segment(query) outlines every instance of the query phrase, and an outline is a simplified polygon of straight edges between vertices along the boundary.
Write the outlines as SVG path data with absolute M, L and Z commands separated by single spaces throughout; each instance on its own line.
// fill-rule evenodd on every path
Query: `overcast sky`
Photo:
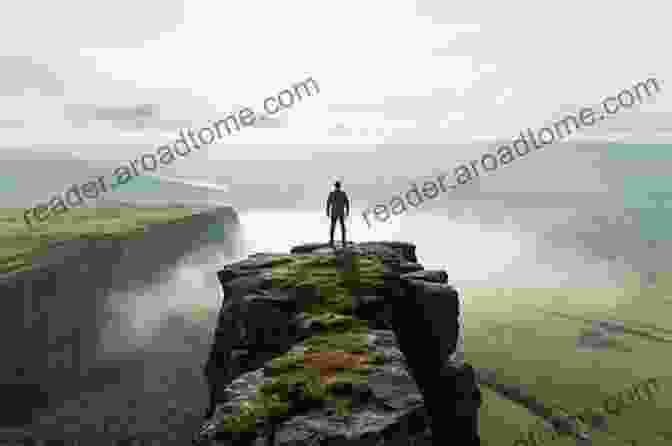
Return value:
M 302 102 L 262 128 L 247 128 L 227 143 L 249 145 L 249 150 L 222 150 L 214 146 L 197 156 L 204 164 L 213 159 L 309 159 L 311 152 L 334 150 L 325 144 L 342 144 L 341 151 L 376 151 L 375 143 L 454 144 L 479 138 L 509 138 L 523 128 L 541 126 L 560 111 L 596 104 L 637 82 L 655 76 L 664 87 L 655 98 L 617 117 L 618 122 L 603 125 L 605 134 L 608 128 L 627 129 L 649 123 L 647 131 L 669 126 L 672 94 L 667 93 L 665 81 L 672 77 L 672 61 L 665 55 L 670 40 L 668 2 L 437 1 L 423 0 L 315 2 L 313 1 L 114 0 L 91 2 L 82 0 L 24 1 L 13 4 L 12 14 L 0 31 L 0 146 L 24 146 L 41 150 L 68 150 L 85 159 L 127 159 L 138 155 L 138 143 L 150 148 L 174 140 L 175 130 L 186 125 L 200 127 L 242 105 L 260 109 L 263 99 L 307 77 L 314 77 L 322 92 Z M 142 129 L 134 128 L 137 116 L 151 117 Z M 119 145 L 114 154 L 96 144 Z M 651 120 L 645 117 L 659 112 L 660 116 L 651 129 Z M 280 153 L 269 144 L 289 144 Z M 92 120 L 98 110 L 109 119 Z

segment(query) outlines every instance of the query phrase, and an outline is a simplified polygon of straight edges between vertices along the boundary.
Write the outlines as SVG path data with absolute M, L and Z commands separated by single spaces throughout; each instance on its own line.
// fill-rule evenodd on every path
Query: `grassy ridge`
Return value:
M 25 223 L 23 209 L 0 209 L 0 273 L 25 270 L 30 269 L 34 257 L 44 253 L 50 242 L 73 240 L 85 238 L 132 238 L 142 234 L 146 225 L 153 223 L 166 223 L 179 221 L 193 214 L 192 209 L 180 208 L 167 208 L 163 209 L 147 208 L 75 208 L 61 215 L 54 216 L 44 223 L 34 224 L 32 228 Z

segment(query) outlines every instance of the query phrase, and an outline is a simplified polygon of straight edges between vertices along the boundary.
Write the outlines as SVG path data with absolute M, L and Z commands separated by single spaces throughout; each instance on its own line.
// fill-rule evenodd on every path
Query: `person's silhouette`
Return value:
M 339 181 L 334 182 L 335 190 L 330 192 L 328 197 L 326 210 L 327 216 L 331 218 L 330 233 L 330 245 L 334 246 L 334 232 L 337 219 L 340 223 L 343 247 L 346 247 L 346 239 L 345 220 L 349 215 L 350 206 L 348 198 L 345 192 L 340 189 L 341 185 Z

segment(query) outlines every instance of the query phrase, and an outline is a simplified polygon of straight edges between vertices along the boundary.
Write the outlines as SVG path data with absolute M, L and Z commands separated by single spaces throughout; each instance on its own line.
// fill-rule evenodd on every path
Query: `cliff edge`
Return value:
M 257 254 L 217 272 L 225 294 L 205 371 L 210 391 L 210 404 L 204 424 L 195 439 L 195 444 L 212 446 L 237 445 L 289 445 L 342 444 L 382 446 L 401 444 L 479 444 L 477 418 L 481 397 L 472 368 L 461 359 L 458 292 L 448 284 L 446 271 L 427 271 L 417 261 L 414 244 L 398 242 L 367 242 L 334 249 L 325 244 L 310 244 L 294 247 L 289 254 Z
M 148 224 L 127 236 L 112 237 L 101 233 L 50 243 L 45 253 L 34 258 L 30 270 L 0 273 L 0 324 L 2 331 L 0 338 L 0 355 L 3 363 L 0 369 L 0 393 L 7 395 L 21 394 L 21 398 L 5 398 L 0 402 L 1 426 L 23 427 L 33 422 L 33 412 L 69 397 L 95 370 L 100 349 L 101 328 L 119 316 L 114 311 L 118 304 L 111 301 L 113 293 L 131 291 L 162 280 L 169 275 L 182 256 L 203 246 L 216 243 L 226 252 L 235 252 L 239 223 L 236 211 L 228 206 L 200 212 L 176 222 Z

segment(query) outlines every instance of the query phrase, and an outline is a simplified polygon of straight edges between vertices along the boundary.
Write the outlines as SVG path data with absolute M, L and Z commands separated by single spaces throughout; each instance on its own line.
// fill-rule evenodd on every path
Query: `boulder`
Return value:
M 423 266 L 417 263 L 413 262 L 403 262 L 401 263 L 400 263 L 397 269 L 401 274 L 411 273 L 421 271 L 425 268 Z
M 270 271 L 260 270 L 262 271 L 250 271 L 222 283 L 222 285 L 225 296 L 232 297 L 236 295 L 252 292 L 259 290 L 266 290 L 272 287 L 272 276 Z
M 404 274 L 400 277 L 403 279 L 408 279 L 423 280 L 429 282 L 442 283 L 446 283 L 448 280 L 448 276 L 446 272 L 442 270 L 419 270 L 417 271 Z

